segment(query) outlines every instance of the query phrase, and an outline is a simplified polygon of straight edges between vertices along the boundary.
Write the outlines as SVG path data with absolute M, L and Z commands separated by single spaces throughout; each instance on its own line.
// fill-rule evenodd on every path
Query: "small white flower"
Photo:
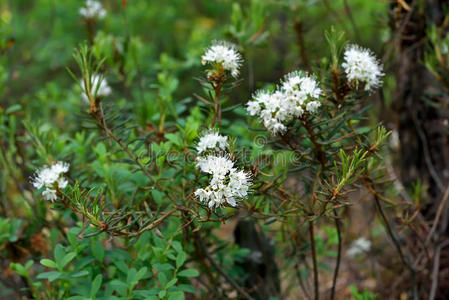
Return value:
M 97 74 L 93 74 L 91 80 L 92 80 L 91 85 L 91 91 L 92 95 L 94 98 L 98 97 L 102 97 L 110 95 L 112 91 L 105 78 Z M 89 100 L 85 92 L 84 92 L 82 94 L 82 99 L 87 103 L 89 103 Z M 84 80 L 80 80 L 81 86 L 83 90 L 83 91 L 85 91 L 85 87 Z
M 59 178 L 57 182 L 58 182 L 58 186 L 60 189 L 64 189 L 67 186 L 68 182 L 66 178 L 62 177 L 60 178 Z
M 321 103 L 317 101 L 311 101 L 309 102 L 308 102 L 306 106 L 306 110 L 310 112 L 315 113 L 321 105 Z
M 384 75 L 382 71 L 382 66 L 380 63 L 370 50 L 354 45 L 349 45 L 344 52 L 344 61 L 342 65 L 346 74 L 348 81 L 358 87 L 360 83 L 364 83 L 364 90 L 369 91 L 380 86 L 382 82 L 381 78 Z
M 202 154 L 204 152 L 208 150 L 215 150 L 213 151 L 225 150 L 228 145 L 227 141 L 228 137 L 226 136 L 222 136 L 217 132 L 210 131 L 210 132 L 201 137 L 199 142 L 196 148 L 198 152 L 198 154 Z
M 241 170 L 239 171 L 230 172 L 228 188 L 232 189 L 234 195 L 242 198 L 247 196 L 248 189 L 250 184 L 250 179 L 248 175 L 248 174 Z
M 202 57 L 202 64 L 205 65 L 206 63 L 215 64 L 220 64 L 224 70 L 229 71 L 234 78 L 237 78 L 239 74 L 239 69 L 241 65 L 242 59 L 241 55 L 237 50 L 237 46 L 227 42 L 221 41 L 219 42 L 215 42 L 205 53 Z
M 199 157 L 197 160 L 197 167 L 198 167 L 204 172 L 210 174 L 217 174 L 224 175 L 230 171 L 234 166 L 234 163 L 226 156 L 219 156 L 209 155 L 206 157 Z
M 57 199 L 56 190 L 50 189 L 48 188 L 42 192 L 43 198 L 48 201 L 52 201 L 52 202 L 56 200 Z
M 199 197 L 199 198 L 201 202 L 207 202 L 212 192 L 211 191 L 207 191 L 203 189 L 197 189 L 194 194 L 195 194 L 195 196 Z
M 260 113 L 261 112 L 261 108 L 260 104 L 256 101 L 251 101 L 247 103 L 247 109 L 250 115 L 253 116 L 254 116 Z
M 251 182 L 250 175 L 241 170 L 234 169 L 234 163 L 226 156 L 217 156 L 209 155 L 206 157 L 199 157 L 197 161 L 197 166 L 204 172 L 212 175 L 208 186 L 204 189 L 201 188 L 196 190 L 194 194 L 202 202 L 206 202 L 209 208 L 216 208 L 226 203 L 232 206 L 237 206 L 237 201 L 247 196 Z
M 102 19 L 106 16 L 106 11 L 102 6 L 102 5 L 99 1 L 91 0 L 86 0 L 85 7 L 80 8 L 79 10 L 79 14 L 85 18 L 87 19 L 91 19 L 95 18 Z
M 58 162 L 51 166 L 51 171 L 57 174 L 65 173 L 68 172 L 70 165 L 68 163 L 59 161 Z
M 66 187 L 68 183 L 67 179 L 63 177 L 63 174 L 68 172 L 70 165 L 67 163 L 58 161 L 58 162 L 50 166 L 45 166 L 36 172 L 35 176 L 32 180 L 32 185 L 37 189 L 45 188 L 42 194 L 45 200 L 55 201 L 57 197 L 56 192 L 56 188 L 63 189 Z
M 44 168 L 37 172 L 37 173 L 32 183 L 35 188 L 39 189 L 43 187 L 52 186 L 54 182 L 58 181 L 59 173 L 53 171 L 51 167 L 44 167 Z
M 350 257 L 354 257 L 358 255 L 369 251 L 371 247 L 371 241 L 368 240 L 362 237 L 363 238 L 359 238 L 352 243 L 350 247 L 347 251 L 347 255 Z

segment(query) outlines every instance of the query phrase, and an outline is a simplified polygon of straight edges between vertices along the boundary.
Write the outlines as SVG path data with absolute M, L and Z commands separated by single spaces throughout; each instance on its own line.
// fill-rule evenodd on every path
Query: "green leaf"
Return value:
M 127 276 L 127 283 L 130 287 L 135 281 L 136 269 L 134 268 L 130 268 L 132 269 L 129 269 Z
M 177 135 L 172 133 L 167 133 L 169 134 L 165 134 L 165 138 L 174 144 L 174 145 L 182 147 L 183 146 L 183 142 L 181 138 Z
M 102 280 L 102 275 L 100 274 L 98 274 L 93 281 L 91 286 L 90 295 L 91 298 L 95 298 L 94 297 L 97 293 L 99 290 L 101 286 Z
M 182 252 L 179 252 L 177 257 L 176 260 L 176 268 L 178 269 L 183 265 L 187 258 L 187 256 L 185 252 L 184 251 L 180 251 Z
M 103 262 L 104 256 L 104 250 L 103 246 L 99 240 L 96 240 L 92 245 L 92 252 L 95 259 L 101 263 Z
M 50 268 L 57 268 L 57 267 L 56 263 L 52 260 L 48 259 L 43 259 L 39 262 L 43 265 Z
M 177 252 L 181 252 L 182 250 L 182 246 L 180 242 L 178 241 L 173 241 L 171 244 L 171 245 Z
M 77 254 L 75 252 L 71 252 L 67 254 L 66 254 L 62 260 L 61 263 L 61 268 L 63 268 L 75 258 Z
M 166 273 L 160 272 L 158 275 L 159 283 L 163 286 L 165 286 L 167 284 L 168 280 L 166 275 L 164 274 Z
M 74 246 L 78 245 L 78 239 L 77 237 L 80 231 L 80 229 L 76 227 L 72 228 L 70 228 L 67 233 L 67 236 L 68 240 L 72 246 Z
M 174 278 L 168 282 L 165 286 L 165 289 L 167 289 L 171 287 L 172 286 L 177 283 L 178 279 L 176 278 Z
M 113 286 L 124 288 L 127 288 L 127 284 L 126 283 L 116 279 L 109 282 L 109 284 Z
M 25 265 L 24 267 L 26 271 L 27 270 L 34 264 L 33 260 L 29 260 Z
M 39 279 L 47 279 L 51 282 L 59 278 L 62 274 L 61 272 L 57 271 L 49 271 L 51 272 L 46 272 L 38 274 L 36 278 Z
M 184 293 L 183 293 L 179 291 L 174 291 L 176 292 L 169 292 L 168 295 L 168 300 L 184 300 L 185 298 Z
M 144 277 L 147 272 L 147 267 L 142 267 L 137 273 L 135 276 L 134 281 L 137 283 L 138 282 Z
M 26 276 L 26 272 L 24 268 L 21 264 L 17 263 L 10 263 L 10 268 L 14 271 L 20 275 L 25 277 Z
M 86 270 L 81 270 L 83 271 L 76 272 L 71 274 L 70 276 L 73 278 L 78 278 L 83 277 L 88 275 L 90 273 Z
M 162 204 L 165 197 L 164 193 L 161 192 L 155 189 L 152 189 L 151 192 L 153 198 L 158 205 Z
M 6 109 L 6 114 L 9 114 L 22 109 L 21 105 L 17 104 L 13 105 L 12 105 Z
M 171 264 L 165 263 L 163 264 L 153 264 L 153 268 L 154 268 L 159 272 L 169 271 L 174 269 L 174 268 Z
M 54 253 L 56 265 L 58 265 L 58 267 L 61 267 L 62 259 L 64 258 L 65 254 L 65 252 L 63 246 L 61 244 L 57 244 L 55 248 Z
M 67 298 L 67 300 L 89 300 L 91 299 L 81 296 L 74 296 Z
M 181 291 L 192 293 L 196 293 L 196 289 L 192 286 L 187 284 L 181 284 L 177 286 Z
M 178 276 L 187 277 L 195 277 L 199 276 L 199 272 L 197 270 L 193 269 L 185 269 L 187 270 L 183 270 L 178 273 Z

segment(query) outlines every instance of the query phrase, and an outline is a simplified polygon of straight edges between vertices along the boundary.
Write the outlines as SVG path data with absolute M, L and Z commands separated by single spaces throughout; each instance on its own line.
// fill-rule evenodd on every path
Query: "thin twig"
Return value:
M 294 23 L 294 28 L 296 32 L 298 44 L 300 52 L 300 56 L 306 70 L 310 72 L 311 69 L 310 66 L 309 60 L 307 56 L 305 47 L 304 38 L 304 34 L 303 29 L 302 22 L 298 20 L 297 19 Z
M 319 284 L 318 271 L 317 264 L 316 249 L 315 244 L 314 229 L 314 225 L 312 220 L 310 221 L 309 222 L 309 230 L 311 245 L 312 254 L 313 266 L 314 289 L 314 299 L 317 300 L 319 299 Z
M 434 220 L 431 228 L 426 238 L 425 245 L 427 245 L 430 241 L 430 240 L 433 236 L 437 226 L 439 222 L 439 220 L 444 210 L 445 204 L 446 204 L 448 199 L 449 199 L 449 185 L 445 192 L 442 200 L 438 208 L 437 213 Z
M 337 281 L 337 279 L 339 271 L 341 259 L 342 244 L 341 233 L 340 222 L 338 214 L 336 208 L 332 211 L 334 212 L 335 220 L 335 225 L 337 232 L 338 242 L 338 246 L 337 259 L 333 277 L 333 280 L 330 299 L 333 300 L 335 299 L 335 293 Z
M 412 275 L 413 285 L 413 299 L 418 299 L 417 287 L 416 282 L 416 271 L 414 267 L 411 262 L 407 261 L 402 251 L 401 246 L 395 235 L 394 235 L 390 224 L 383 210 L 379 199 L 376 194 L 373 194 L 375 201 L 376 206 L 382 219 L 388 234 L 390 237 L 399 255 L 402 262 L 410 271 Z
M 432 273 L 432 282 L 431 289 L 429 297 L 429 300 L 434 300 L 436 295 L 436 293 L 438 286 L 438 278 L 439 274 L 440 260 L 441 246 L 439 243 L 436 248 L 434 256 L 433 270 Z
M 298 264 L 299 263 L 295 263 L 295 270 L 299 283 L 303 293 L 308 300 L 311 300 L 311 298 L 306 288 L 305 289 L 304 281 L 302 279 Z
M 305 119 L 301 119 L 303 125 L 309 134 L 311 140 L 315 148 L 317 156 L 317 159 L 320 163 L 323 169 L 324 170 L 326 163 L 326 159 L 325 154 L 320 144 L 318 143 L 317 138 L 313 130 Z
M 252 297 L 246 292 L 219 266 L 211 256 L 206 247 L 203 240 L 198 232 L 196 232 L 198 243 L 201 249 L 201 250 L 206 257 L 209 262 L 218 273 L 225 278 L 226 281 L 240 294 L 247 299 L 254 300 L 256 300 Z
M 216 123 L 220 124 L 221 122 L 221 108 L 220 97 L 225 79 L 224 74 L 225 73 L 217 75 L 211 83 L 212 86 L 214 91 L 214 95 L 212 100 L 213 104 L 214 112 L 211 125 L 212 129 L 214 127 Z
M 425 132 L 424 131 L 421 127 L 417 118 L 416 113 L 411 111 L 411 116 L 419 137 L 421 141 L 423 148 L 424 159 L 430 174 L 436 185 L 440 191 L 440 192 L 444 192 L 445 190 L 444 186 L 441 179 L 438 174 L 433 164 L 431 156 L 430 151 Z

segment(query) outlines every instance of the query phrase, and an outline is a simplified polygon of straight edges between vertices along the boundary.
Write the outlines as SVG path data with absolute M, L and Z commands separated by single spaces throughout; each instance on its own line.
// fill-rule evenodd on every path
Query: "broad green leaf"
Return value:
M 179 291 L 174 291 L 176 292 L 169 292 L 168 295 L 168 300 L 184 300 L 185 298 L 184 293 Z
M 160 205 L 161 204 L 162 204 L 165 197 L 164 193 L 160 192 L 159 190 L 153 189 L 151 191 L 152 196 L 156 203 Z
M 22 109 L 21 105 L 17 104 L 9 106 L 6 110 L 6 114 L 9 114 Z
M 174 278 L 168 282 L 165 286 L 165 289 L 167 289 L 171 287 L 172 286 L 177 283 L 178 279 L 176 278 Z
M 135 276 L 134 280 L 136 283 L 140 281 L 145 275 L 146 274 L 148 269 L 146 268 L 148 267 L 142 267 L 137 273 Z
M 166 275 L 164 274 L 166 273 L 160 272 L 158 275 L 159 283 L 163 286 L 165 286 L 167 284 L 168 280 Z
M 77 278 L 86 276 L 90 273 L 86 270 L 81 270 L 83 271 L 76 272 L 71 274 L 70 276 L 73 278 Z
M 62 274 L 61 272 L 57 271 L 49 271 L 51 272 L 46 272 L 38 274 L 36 278 L 39 279 L 47 279 L 51 282 L 59 278 Z
M 192 286 L 187 284 L 181 284 L 177 286 L 179 289 L 185 292 L 194 293 L 196 293 L 196 289 Z
M 63 246 L 61 244 L 57 244 L 54 251 L 55 261 L 57 266 L 61 267 L 62 260 L 64 257 L 65 256 L 65 252 Z
M 75 258 L 77 254 L 75 252 L 71 252 L 67 254 L 66 254 L 62 260 L 61 263 L 61 268 L 63 268 Z
M 187 277 L 195 277 L 199 276 L 199 272 L 197 270 L 193 269 L 185 269 L 187 270 L 183 270 L 178 273 L 178 276 Z
M 94 298 L 96 294 L 97 294 L 100 289 L 102 281 L 102 275 L 100 274 L 98 274 L 93 281 L 91 286 L 90 295 L 91 298 Z
M 104 249 L 102 243 L 98 240 L 97 240 L 93 242 L 92 247 L 92 252 L 95 259 L 101 263 L 103 262 L 104 256 Z
M 176 268 L 178 269 L 183 265 L 187 258 L 187 256 L 185 252 L 184 251 L 180 251 L 182 252 L 179 252 L 177 257 L 176 260 Z
M 43 265 L 50 268 L 57 268 L 57 267 L 56 263 L 52 260 L 48 259 L 43 259 L 39 262 Z

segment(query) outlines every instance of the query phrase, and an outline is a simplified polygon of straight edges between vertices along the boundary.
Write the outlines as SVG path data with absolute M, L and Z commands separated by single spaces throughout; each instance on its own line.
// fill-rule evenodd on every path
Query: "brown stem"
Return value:
M 215 261 L 211 256 L 207 249 L 206 248 L 200 234 L 197 232 L 195 232 L 195 235 L 197 235 L 197 240 L 201 250 L 206 257 L 206 258 L 215 270 L 223 277 L 224 277 L 227 282 L 242 296 L 247 299 L 254 300 L 254 298 L 252 297 L 237 284 Z
M 298 20 L 297 19 L 294 23 L 294 28 L 296 32 L 298 44 L 300 49 L 300 56 L 306 70 L 310 72 L 310 66 L 308 58 L 305 49 L 304 36 L 302 22 Z
M 302 123 L 303 125 L 306 129 L 309 134 L 310 138 L 310 139 L 314 145 L 316 152 L 318 161 L 319 161 L 321 165 L 323 170 L 324 170 L 326 162 L 325 154 L 321 146 L 318 142 L 317 138 L 313 131 L 313 130 L 305 119 L 301 118 Z
M 337 280 L 338 275 L 340 266 L 341 258 L 342 244 L 341 233 L 340 222 L 336 208 L 332 211 L 334 212 L 335 220 L 335 225 L 337 232 L 338 242 L 338 246 L 337 259 L 333 277 L 333 282 L 331 291 L 331 295 L 330 299 L 333 300 L 335 299 L 335 295 Z
M 296 149 L 290 142 L 288 138 L 286 138 L 286 136 L 281 133 L 280 135 L 279 135 L 281 139 L 285 144 L 289 146 L 291 150 L 296 151 Z
M 95 20 L 91 18 L 88 18 L 85 20 L 88 32 L 88 40 L 90 45 L 93 45 L 94 41 L 95 33 L 95 28 L 94 30 L 95 24 Z
M 296 275 L 298 279 L 300 286 L 301 289 L 303 293 L 308 300 L 311 300 L 311 298 L 306 288 L 303 280 L 302 279 L 298 264 L 299 263 L 295 263 L 295 269 Z
M 316 249 L 314 235 L 314 225 L 312 220 L 310 221 L 309 222 L 309 230 L 311 245 L 312 254 L 313 266 L 314 289 L 314 299 L 317 300 L 319 299 L 319 288 L 318 271 L 317 264 Z
M 392 228 L 383 210 L 379 199 L 377 195 L 373 194 L 375 201 L 376 206 L 378 210 L 384 224 L 388 234 L 390 237 L 400 257 L 401 261 L 404 265 L 406 267 L 409 269 L 412 275 L 412 285 L 413 299 L 417 299 L 417 294 L 416 271 L 413 265 L 410 261 L 406 259 L 402 251 L 401 245 L 400 244 L 398 240 L 394 234 L 392 230 Z M 374 189 L 372 185 L 370 186 Z
M 212 83 L 211 82 L 214 92 L 213 102 L 214 114 L 212 120 L 211 127 L 213 128 L 217 122 L 218 123 L 221 123 L 221 108 L 220 97 L 225 78 L 224 73 L 223 74 L 219 74 L 211 80 L 213 80 Z M 218 118 L 218 122 L 217 121 Z
M 138 157 L 131 151 L 129 150 L 128 146 L 123 143 L 109 128 L 106 123 L 104 116 L 103 109 L 101 103 L 99 103 L 99 112 L 95 114 L 94 113 L 95 120 L 96 119 L 98 124 L 108 137 L 115 141 L 120 147 L 139 167 L 148 178 L 154 182 L 152 183 L 157 183 L 156 179 L 153 176 L 144 165 L 140 162 Z

